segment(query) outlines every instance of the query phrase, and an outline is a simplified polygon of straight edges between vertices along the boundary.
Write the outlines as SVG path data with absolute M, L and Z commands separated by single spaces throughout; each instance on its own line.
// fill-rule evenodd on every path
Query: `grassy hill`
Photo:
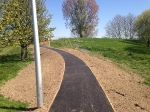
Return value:
M 51 46 L 54 47 L 59 48 L 66 47 L 71 48 L 75 48 L 84 49 L 90 51 L 90 54 L 100 57 L 102 56 L 111 60 L 121 67 L 125 69 L 131 70 L 131 71 L 136 73 L 140 75 L 145 78 L 145 81 L 143 83 L 150 85 L 150 48 L 147 47 L 145 43 L 144 43 L 139 40 L 120 39 L 116 39 L 100 38 L 70 38 L 62 39 L 64 38 L 56 40 L 55 40 L 51 42 Z

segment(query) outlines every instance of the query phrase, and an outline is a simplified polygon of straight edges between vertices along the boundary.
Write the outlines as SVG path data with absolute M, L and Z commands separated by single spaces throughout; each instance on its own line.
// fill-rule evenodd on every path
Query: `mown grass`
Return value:
M 29 104 L 28 103 L 24 103 L 19 101 L 12 101 L 8 98 L 4 98 L 1 94 L 0 96 L 0 112 L 20 112 L 26 108 Z
M 31 63 L 32 59 L 31 58 L 31 54 L 28 59 L 27 58 L 25 62 L 24 60 L 24 62 L 20 60 L 20 47 L 13 47 L 11 46 L 7 47 L 1 46 L 0 49 L 0 86 L 1 86 L 7 81 L 12 78 L 16 77 L 18 72 L 30 63 Z M 24 103 L 19 101 L 11 101 L 10 99 L 4 98 L 1 94 L 0 96 L 0 112 L 20 112 L 21 110 L 29 105 L 28 103 Z
M 55 40 L 51 42 L 51 46 L 56 47 L 63 47 L 76 48 L 89 50 L 91 54 L 98 56 L 102 56 L 112 60 L 114 62 L 121 67 L 124 67 L 124 69 L 130 69 L 131 71 L 141 75 L 141 76 L 145 78 L 145 80 L 143 83 L 150 85 L 150 48 L 147 47 L 145 43 L 144 43 L 139 40 L 122 39 L 118 39 L 98 38 L 82 38 L 84 39 L 78 38 L 70 38 L 66 39 L 63 39 Z

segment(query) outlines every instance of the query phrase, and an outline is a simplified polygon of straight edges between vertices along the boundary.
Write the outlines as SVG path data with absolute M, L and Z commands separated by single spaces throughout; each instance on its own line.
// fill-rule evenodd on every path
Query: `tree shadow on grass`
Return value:
M 145 43 L 144 42 L 140 40 L 130 39 L 125 39 L 122 41 L 121 42 L 130 44 L 135 45 L 140 45 L 138 46 L 145 45 Z
M 13 63 L 22 62 L 21 57 L 20 59 L 20 54 L 14 54 L 10 55 L 0 55 L 0 63 L 4 64 L 5 63 Z M 26 61 L 32 61 L 32 58 L 27 58 Z
M 133 53 L 140 54 L 150 54 L 150 48 L 146 46 L 146 44 L 145 43 L 140 41 L 141 40 L 124 40 L 120 42 L 131 44 L 132 45 L 130 45 L 123 50 Z
M 20 57 L 21 56 L 17 54 L 14 54 L 10 55 L 0 55 L 0 62 L 2 63 L 15 62 L 20 62 L 21 61 Z
M 139 46 L 128 46 L 130 47 L 127 47 L 123 50 L 125 50 L 132 53 L 141 54 L 150 54 L 150 48 Z
M 5 106 L 0 106 L 1 109 L 7 110 L 20 111 L 30 111 L 28 112 L 33 111 L 39 108 L 35 107 L 31 108 L 17 107 L 19 108 L 15 107 L 11 107 Z

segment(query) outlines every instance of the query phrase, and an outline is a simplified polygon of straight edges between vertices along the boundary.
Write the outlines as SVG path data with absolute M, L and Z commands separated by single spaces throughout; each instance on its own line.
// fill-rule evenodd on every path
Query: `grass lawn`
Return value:
M 19 71 L 20 70 L 22 69 L 30 63 L 31 63 L 32 59 L 31 61 L 31 55 L 29 56 L 30 58 L 25 61 L 24 62 L 20 60 L 20 47 L 11 47 L 13 46 L 6 47 L 2 47 L 1 45 L 0 50 L 0 69 L 1 67 L 0 72 L 0 86 L 1 86 L 7 81 L 10 79 L 15 77 Z M 29 105 L 30 104 L 18 101 L 17 102 L 15 101 L 11 101 L 10 99 L 4 98 L 1 94 L 0 96 L 0 112 L 21 112 L 21 110 Z
M 143 43 L 139 40 L 120 39 L 96 38 L 66 38 L 68 39 L 63 39 L 55 40 L 51 42 L 51 46 L 58 48 L 61 47 L 76 48 L 85 49 L 90 51 L 90 54 L 100 57 L 102 56 L 107 58 L 111 60 L 117 64 L 119 66 L 125 69 L 131 70 L 131 71 L 136 73 L 140 75 L 145 78 L 145 81 L 143 83 L 150 85 L 150 48 L 147 47 L 145 43 Z

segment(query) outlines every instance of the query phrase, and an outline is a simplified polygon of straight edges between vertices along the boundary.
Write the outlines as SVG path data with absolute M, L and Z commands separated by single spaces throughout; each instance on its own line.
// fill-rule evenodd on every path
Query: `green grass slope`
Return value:
M 145 43 L 143 43 L 139 40 L 120 39 L 96 38 L 69 38 L 67 39 L 60 39 L 52 41 L 51 44 L 52 47 L 60 48 L 61 47 L 76 48 L 89 50 L 91 54 L 93 54 L 97 56 L 103 56 L 113 61 L 118 65 L 121 67 L 124 67 L 129 69 L 145 78 L 144 84 L 150 85 L 150 48 L 147 47 Z
M 1 45 L 0 50 L 0 86 L 1 86 L 7 81 L 10 79 L 15 77 L 19 71 L 20 70 L 22 69 L 30 63 L 31 63 L 32 60 L 31 59 L 31 55 L 29 56 L 30 58 L 28 59 L 24 62 L 20 60 L 20 47 L 15 47 L 11 46 L 7 47 L 2 47 Z M 21 112 L 21 110 L 29 105 L 28 103 L 24 103 L 19 101 L 11 101 L 10 99 L 6 98 L 4 98 L 1 94 L 0 97 L 0 112 Z

